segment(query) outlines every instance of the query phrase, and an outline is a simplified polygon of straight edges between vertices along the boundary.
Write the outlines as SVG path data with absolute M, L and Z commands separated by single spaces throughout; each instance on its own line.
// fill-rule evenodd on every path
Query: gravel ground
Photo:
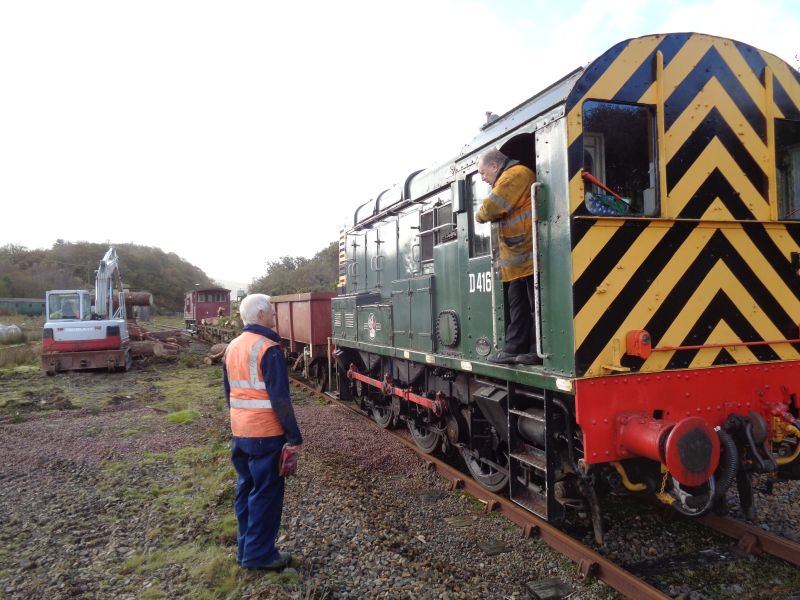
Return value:
M 176 517 L 172 514 L 192 491 L 192 473 L 174 467 L 177 449 L 206 446 L 224 430 L 224 423 L 214 409 L 201 409 L 199 420 L 181 425 L 168 423 L 160 406 L 152 371 L 126 374 L 137 393 L 125 396 L 116 389 L 106 404 L 71 410 L 42 410 L 26 414 L 26 421 L 0 423 L 0 596 L 11 598 L 180 598 L 184 597 L 303 598 L 525 598 L 527 583 L 557 580 L 571 599 L 618 598 L 603 583 L 580 584 L 573 565 L 536 539 L 522 539 L 519 530 L 498 515 L 484 513 L 481 504 L 461 491 L 447 491 L 447 484 L 400 443 L 336 405 L 325 405 L 296 393 L 298 418 L 306 441 L 298 474 L 288 482 L 280 545 L 294 554 L 292 569 L 281 575 L 246 573 L 236 567 L 234 539 L 214 533 L 219 519 L 232 517 L 230 476 L 202 503 L 196 516 Z M 726 539 L 683 520 L 668 519 L 650 507 L 612 500 L 607 502 L 609 529 L 604 553 L 640 572 L 669 595 L 687 600 L 714 598 L 790 598 L 793 581 L 781 561 L 737 557 Z M 772 496 L 758 496 L 763 527 L 797 535 L 800 493 L 797 482 L 775 484 Z M 215 572 L 205 589 L 197 560 L 207 557 Z M 149 570 L 134 570 L 129 564 L 139 556 L 155 561 Z M 80 386 L 105 385 L 105 376 L 80 379 Z M 697 563 L 696 553 L 707 556 L 707 565 Z M 226 589 L 218 584 L 225 576 L 232 580 Z M 217 470 L 229 469 L 226 456 Z M 158 564 L 154 557 L 172 557 Z
M 525 598 L 526 583 L 556 578 L 575 593 L 574 598 L 599 598 L 600 584 L 585 588 L 575 582 L 575 571 L 569 562 L 537 540 L 522 540 L 520 530 L 497 515 L 486 515 L 480 502 L 463 493 L 448 492 L 445 480 L 424 468 L 420 459 L 403 445 L 338 406 L 301 405 L 297 411 L 306 442 L 302 464 L 303 476 L 289 482 L 286 507 L 287 514 L 284 547 L 300 557 L 304 568 L 319 589 L 327 589 L 336 598 Z

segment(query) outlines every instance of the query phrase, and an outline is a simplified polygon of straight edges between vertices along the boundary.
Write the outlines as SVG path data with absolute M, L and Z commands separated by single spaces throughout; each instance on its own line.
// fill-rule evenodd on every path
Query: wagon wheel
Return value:
M 468 469 L 475 480 L 484 487 L 493 492 L 497 492 L 502 490 L 507 487 L 509 479 L 508 473 L 499 470 L 498 466 L 480 457 L 473 451 L 467 448 L 462 448 L 461 453 Z M 507 458 L 504 454 L 502 458 L 507 463 Z
M 314 388 L 319 392 L 322 393 L 327 390 L 329 378 L 328 375 L 327 362 L 323 359 L 316 359 L 309 365 L 309 376 L 314 384 Z
M 431 454 L 435 451 L 439 444 L 439 435 L 438 431 L 433 430 L 424 425 L 418 425 L 413 418 L 409 418 L 407 422 L 409 430 L 414 441 L 419 448 L 427 454 Z

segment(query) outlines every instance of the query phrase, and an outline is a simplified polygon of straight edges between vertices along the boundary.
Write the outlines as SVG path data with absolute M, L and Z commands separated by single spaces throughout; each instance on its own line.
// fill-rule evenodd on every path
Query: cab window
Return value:
M 52 294 L 49 298 L 49 319 L 80 319 L 80 301 L 79 294 Z
M 777 119 L 775 126 L 776 154 L 777 184 L 779 212 L 779 218 L 783 220 L 800 220 L 800 121 Z
M 603 216 L 656 216 L 658 212 L 657 184 L 658 180 L 655 137 L 655 120 L 652 110 L 645 106 L 596 101 L 585 101 L 583 107 L 583 170 L 586 208 L 592 214 Z
M 475 217 L 483 201 L 491 192 L 491 187 L 482 181 L 478 173 L 474 173 L 467 178 L 467 183 L 469 191 L 470 205 L 469 219 L 470 233 L 470 257 L 476 257 L 490 254 L 491 234 L 491 223 L 476 223 Z

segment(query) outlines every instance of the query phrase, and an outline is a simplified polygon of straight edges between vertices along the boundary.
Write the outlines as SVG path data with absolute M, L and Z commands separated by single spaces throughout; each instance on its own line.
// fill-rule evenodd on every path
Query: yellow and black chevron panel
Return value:
M 800 244 L 800 214 L 778 219 L 775 119 L 800 120 L 800 75 L 780 58 L 730 39 L 687 33 L 643 37 L 618 44 L 589 66 L 567 99 L 568 160 L 573 257 L 573 299 L 576 369 L 578 376 L 593 376 L 629 370 L 652 371 L 800 359 L 798 324 L 800 320 L 800 274 L 796 265 Z M 585 166 L 583 104 L 589 100 L 647 106 L 655 116 L 653 161 L 658 202 L 656 212 L 640 217 L 600 216 L 587 210 L 582 170 Z M 656 351 L 646 358 L 626 355 L 627 332 L 646 330 Z

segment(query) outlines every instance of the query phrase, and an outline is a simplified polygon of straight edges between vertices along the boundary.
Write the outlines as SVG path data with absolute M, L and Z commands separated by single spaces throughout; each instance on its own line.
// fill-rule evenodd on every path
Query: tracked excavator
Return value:
M 127 371 L 131 363 L 126 315 L 125 293 L 122 288 L 118 255 L 112 246 L 104 256 L 97 269 L 94 296 L 87 290 L 55 290 L 46 292 L 46 310 L 47 320 L 44 326 L 42 342 L 42 366 L 47 374 L 54 376 L 57 372 L 105 368 L 109 371 Z

